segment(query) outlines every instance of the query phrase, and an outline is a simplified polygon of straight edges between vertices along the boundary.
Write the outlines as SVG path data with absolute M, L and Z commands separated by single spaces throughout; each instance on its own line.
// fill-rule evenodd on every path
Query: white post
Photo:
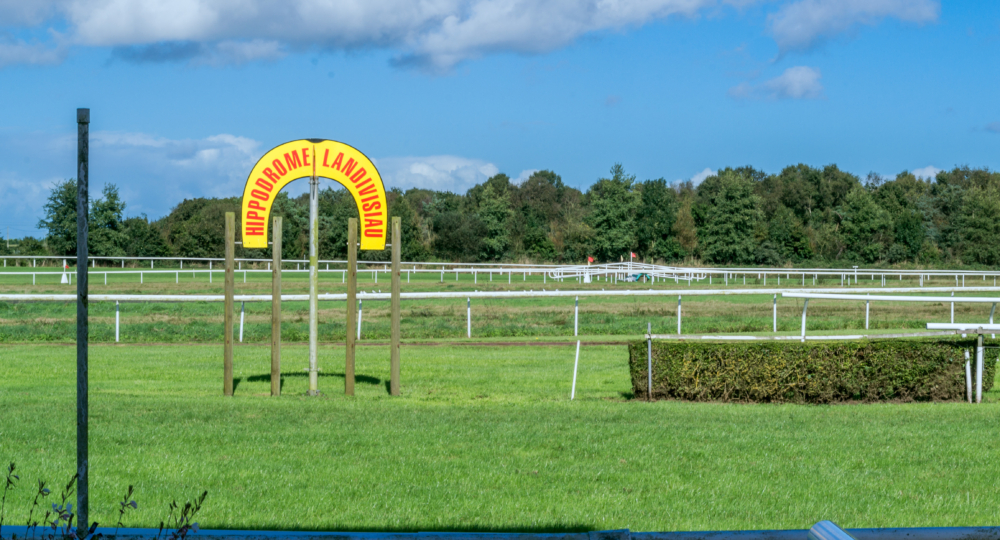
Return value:
M 969 353 L 966 349 L 965 354 L 966 361 L 965 368 L 966 381 L 967 393 L 967 400 L 971 405 L 972 401 L 972 381 L 971 368 L 969 360 Z
M 953 325 L 954 323 L 954 302 L 951 302 L 951 316 L 950 321 Z M 951 294 L 952 298 L 954 296 L 954 292 L 952 292 Z
M 104 275 L 104 285 L 107 285 L 107 272 L 105 272 Z
M 678 298 L 677 317 L 677 331 L 678 335 L 681 335 L 681 319 L 682 315 L 681 304 L 681 297 L 679 294 Z
M 807 308 L 809 299 L 805 299 L 804 301 L 802 314 L 801 333 L 801 342 L 805 343 L 806 326 Z
M 467 298 L 467 337 L 471 339 L 471 298 Z
M 865 320 L 865 329 L 868 330 L 869 328 L 869 313 L 870 301 L 866 299 Z
M 115 321 L 116 319 L 115 328 L 115 342 L 119 342 L 120 317 L 120 311 L 119 303 L 120 302 L 116 301 L 116 314 Z
M 175 273 L 175 284 L 179 284 L 179 271 Z
M 144 283 L 143 282 L 143 272 L 140 271 L 140 284 Z
M 209 277 L 210 285 L 212 282 L 212 278 L 213 278 L 212 274 L 213 274 L 212 270 L 210 269 L 209 273 Z
M 574 336 L 578 336 L 578 309 L 579 297 L 577 296 L 575 300 L 574 326 Z
M 362 307 L 363 301 L 359 299 L 358 304 L 358 321 L 357 336 L 357 340 L 361 340 L 361 333 L 362 311 Z
M 774 294 L 773 303 L 773 332 L 776 333 L 777 331 L 777 319 L 776 298 L 776 294 Z M 778 279 L 780 280 L 780 276 Z
M 150 260 L 151 268 L 152 269 L 154 269 L 154 260 Z
M 651 343 L 652 339 L 651 328 L 651 323 L 647 323 L 647 400 L 652 401 L 652 376 L 651 353 Z
M 983 361 L 984 351 L 982 334 L 978 334 L 978 339 L 976 355 L 976 403 L 982 403 L 982 398 L 983 366 Z
M 996 303 L 993 303 L 992 306 L 990 314 L 989 324 L 994 324 L 994 315 L 996 307 Z M 995 334 L 991 334 L 991 338 L 995 339 Z
M 243 342 L 243 334 L 245 314 L 245 302 L 241 302 L 240 326 L 239 331 L 239 342 Z
M 577 341 L 576 354 L 576 358 L 574 364 L 573 379 L 571 391 L 571 400 L 575 399 L 575 388 L 577 377 L 580 347 L 580 341 Z

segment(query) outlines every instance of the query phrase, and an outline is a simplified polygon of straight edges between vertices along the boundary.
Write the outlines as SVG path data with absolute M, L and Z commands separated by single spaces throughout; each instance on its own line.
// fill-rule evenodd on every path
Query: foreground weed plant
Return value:
M 42 506 L 40 502 L 52 494 L 45 481 L 38 479 L 36 491 L 29 510 L 25 528 L 28 539 L 34 539 L 39 525 L 43 524 L 43 531 L 37 535 L 40 540 L 94 540 L 105 537 L 102 533 L 96 533 L 98 524 L 95 520 L 83 535 L 79 535 L 73 524 L 77 516 L 73 511 L 72 497 L 75 492 L 79 474 L 74 474 L 60 494 L 58 503 L 52 503 L 51 508 L 46 510 L 40 521 L 35 520 L 36 511 Z M 157 540 L 183 540 L 189 533 L 198 533 L 199 523 L 192 521 L 202 507 L 208 493 L 206 489 L 194 502 L 188 500 L 182 507 L 174 500 L 168 506 L 168 517 L 160 523 Z M 16 464 L 12 461 L 7 468 L 3 494 L 0 498 L 0 540 L 4 539 L 2 528 L 4 521 L 8 493 L 17 487 L 20 477 L 15 473 Z M 139 504 L 132 498 L 135 486 L 129 485 L 125 494 L 119 503 L 118 518 L 114 534 L 107 538 L 117 538 L 118 532 L 122 526 L 126 514 L 137 509 Z M 17 535 L 12 535 L 10 540 L 17 540 Z

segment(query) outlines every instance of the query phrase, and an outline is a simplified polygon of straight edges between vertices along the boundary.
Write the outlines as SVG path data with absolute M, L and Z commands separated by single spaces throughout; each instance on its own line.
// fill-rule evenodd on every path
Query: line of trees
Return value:
M 889 180 L 873 173 L 862 179 L 831 165 L 819 169 L 800 164 L 770 175 L 750 167 L 726 168 L 695 186 L 692 182 L 669 183 L 663 179 L 638 181 L 617 163 L 606 178 L 599 179 L 585 192 L 566 185 L 554 171 L 538 171 L 518 185 L 501 173 L 461 194 L 421 189 L 388 192 L 389 214 L 403 220 L 403 260 L 586 262 L 589 256 L 600 262 L 628 260 L 630 252 L 649 262 L 771 266 L 794 265 L 829 266 L 894 264 L 1000 266 L 1000 173 L 961 166 L 938 174 L 934 180 L 921 180 L 906 171 Z M 112 184 L 91 204 L 90 252 L 95 255 L 217 257 L 223 253 L 224 212 L 239 212 L 240 199 L 186 199 L 160 220 L 150 221 L 145 216 L 125 217 L 126 205 Z M 67 181 L 53 188 L 38 226 L 47 232 L 42 241 L 28 238 L 18 241 L 19 253 L 66 255 L 75 254 L 75 181 Z M 346 218 L 358 216 L 354 201 L 344 189 L 323 189 L 320 193 L 320 258 L 346 257 Z M 284 216 L 284 250 L 289 258 L 306 258 L 308 209 L 307 195 L 292 199 L 281 193 L 275 198 L 273 214 Z M 267 250 L 238 250 L 238 256 L 268 258 Z M 385 260 L 389 252 L 361 252 L 365 260 Z

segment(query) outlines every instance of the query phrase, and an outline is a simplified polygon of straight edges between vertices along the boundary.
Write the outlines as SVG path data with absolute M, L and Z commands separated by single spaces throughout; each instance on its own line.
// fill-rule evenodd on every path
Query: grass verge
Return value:
M 96 521 L 113 524 L 115 503 L 130 483 L 141 506 L 125 526 L 157 526 L 171 498 L 194 497 L 202 488 L 211 492 L 199 521 L 206 528 L 362 530 L 503 530 L 546 531 L 599 529 L 674 530 L 804 528 L 823 518 L 849 527 L 996 525 L 1000 520 L 1000 484 L 993 479 L 999 452 L 993 443 L 1000 404 L 994 389 L 983 403 L 800 406 L 631 401 L 626 346 L 586 346 L 582 349 L 576 402 L 568 401 L 574 349 L 568 345 L 545 347 L 404 347 L 401 398 L 387 397 L 388 348 L 359 347 L 357 397 L 343 397 L 343 348 L 326 346 L 321 352 L 320 398 L 306 397 L 305 347 L 284 348 L 283 397 L 268 398 L 269 353 L 267 347 L 237 347 L 235 398 L 222 398 L 221 346 L 91 347 L 91 511 Z M 64 483 L 75 467 L 75 357 L 73 348 L 48 345 L 0 346 L 0 459 L 17 461 L 23 482 L 8 501 L 8 524 L 26 517 L 30 486 L 37 477 Z

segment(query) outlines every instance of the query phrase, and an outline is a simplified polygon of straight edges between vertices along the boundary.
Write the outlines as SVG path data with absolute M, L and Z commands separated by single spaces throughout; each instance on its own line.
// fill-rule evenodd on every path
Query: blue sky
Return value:
M 14 237 L 33 233 L 51 184 L 75 174 L 75 108 L 92 108 L 92 185 L 115 183 L 129 203 L 127 213 L 159 218 L 186 197 L 238 195 L 254 162 L 269 148 L 292 139 L 315 137 L 345 141 L 373 157 L 387 185 L 464 191 L 499 170 L 516 179 L 538 169 L 553 169 L 570 185 L 585 189 L 618 161 L 639 178 L 698 179 L 722 167 L 748 164 L 772 173 L 797 162 L 818 166 L 834 163 L 862 177 L 871 171 L 890 176 L 907 169 L 925 174 L 959 165 L 1000 169 L 1000 3 L 926 0 L 547 0 L 307 1 L 303 0 L 0 0 L 0 225 Z M 305 191 L 304 180 L 287 188 L 294 194 Z

